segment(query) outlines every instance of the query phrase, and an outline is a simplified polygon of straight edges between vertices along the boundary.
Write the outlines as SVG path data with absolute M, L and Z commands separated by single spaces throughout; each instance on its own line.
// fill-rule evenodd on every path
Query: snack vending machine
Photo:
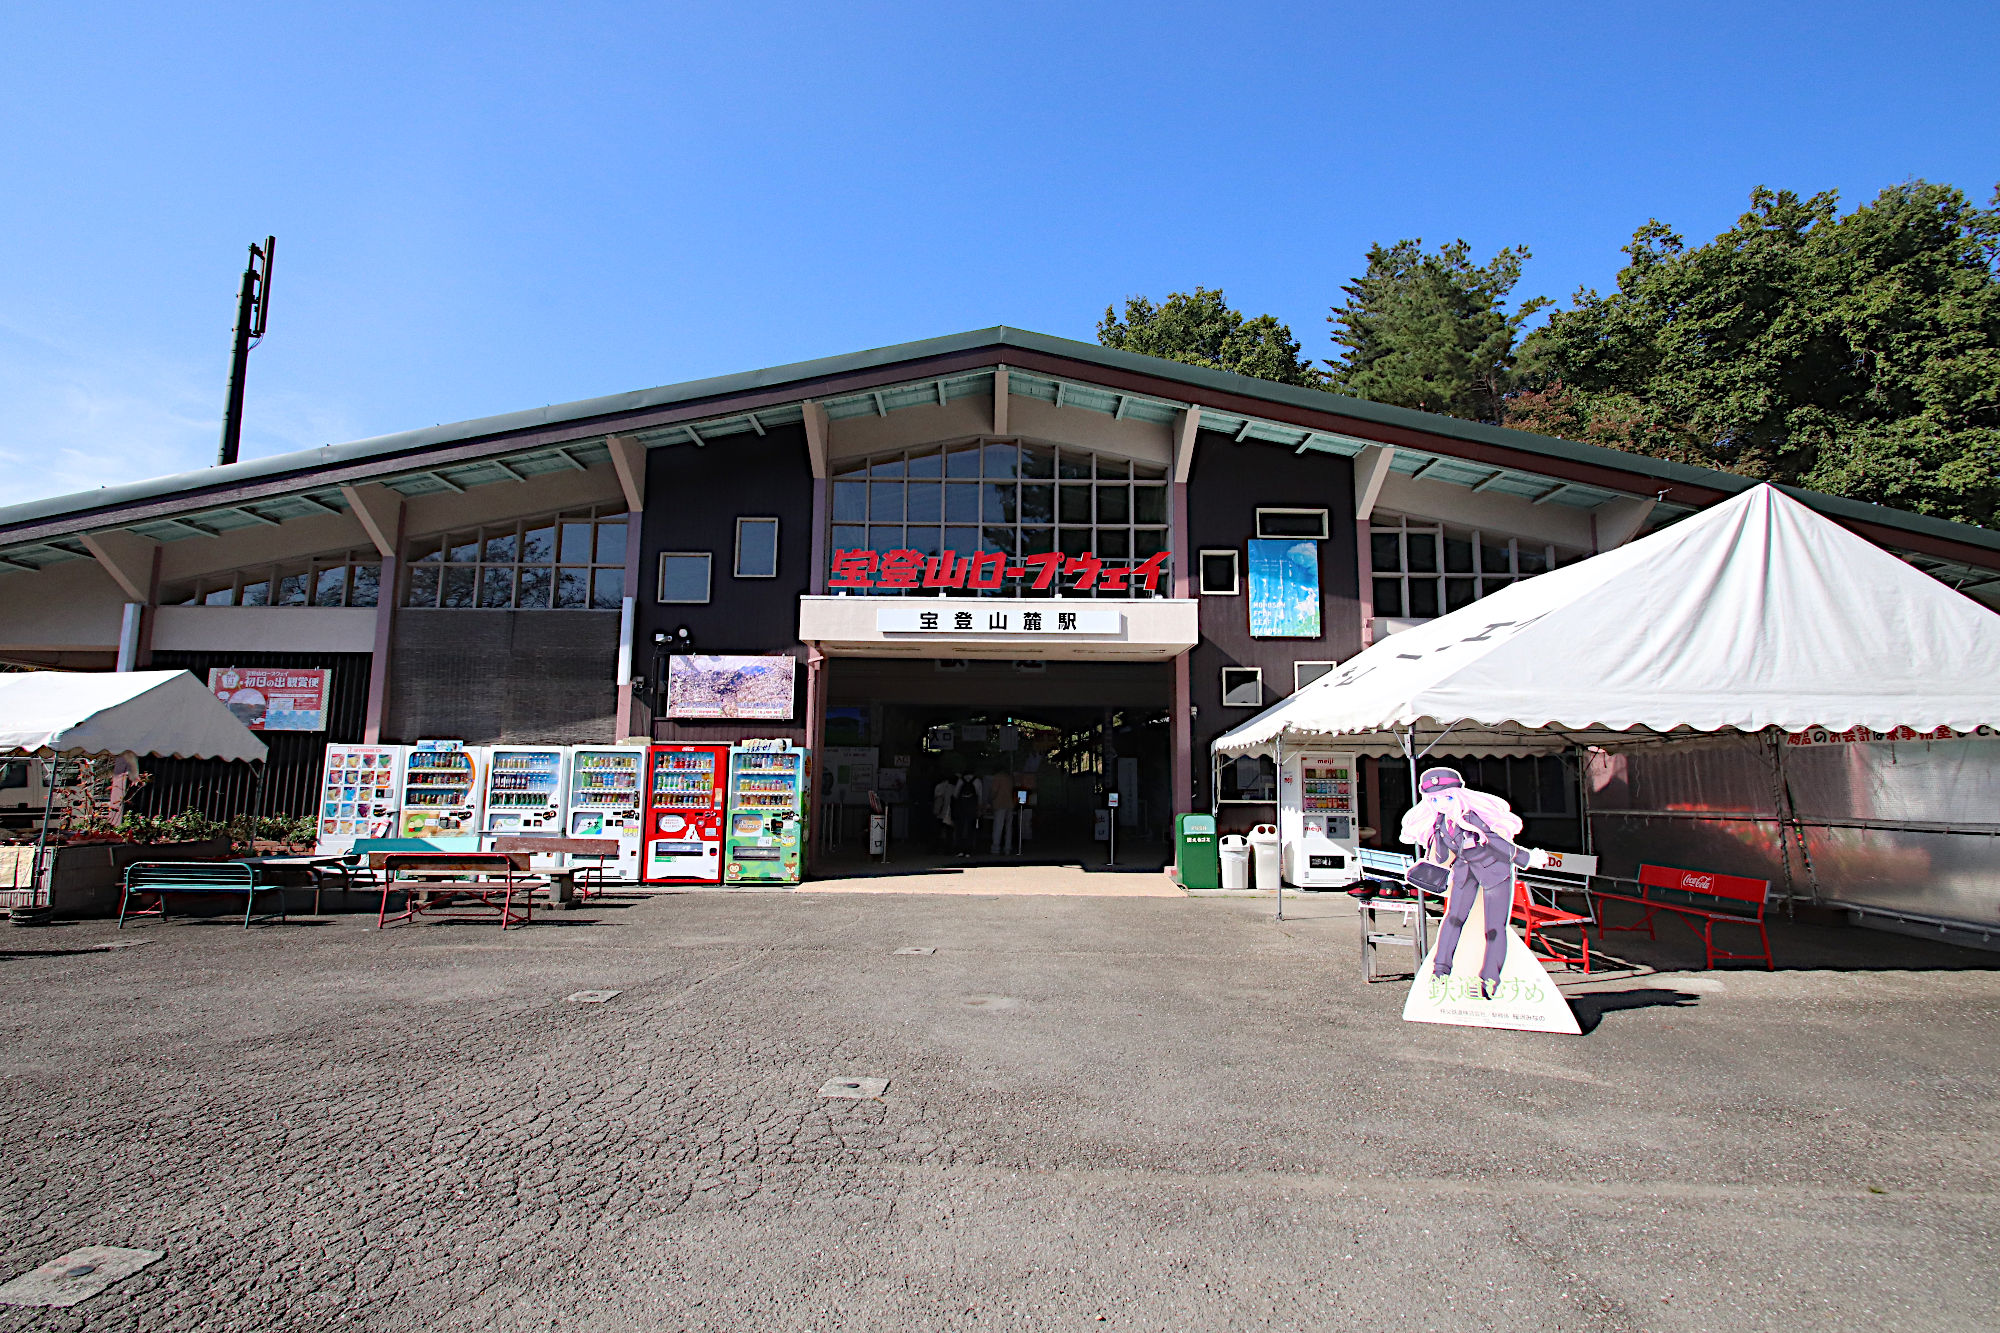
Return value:
M 485 753 L 455 740 L 420 740 L 406 755 L 401 824 L 401 836 L 429 841 L 440 850 L 471 851 L 479 849 L 481 775 Z
M 721 882 L 725 784 L 729 751 L 728 745 L 669 744 L 650 746 L 645 832 L 644 881 L 653 883 L 690 882 Z
M 404 747 L 395 745 L 330 745 L 326 747 L 316 855 L 333 856 L 348 854 L 357 838 L 395 837 L 403 772 Z
M 1286 756 L 1278 794 L 1282 879 L 1298 888 L 1342 888 L 1361 879 L 1355 756 L 1351 755 L 1302 753 Z
M 785 741 L 750 741 L 739 744 L 731 754 L 728 833 L 725 878 L 730 883 L 797 883 L 801 877 L 806 798 L 805 750 Z
M 606 867 L 618 879 L 632 883 L 640 880 L 644 824 L 641 781 L 648 751 L 637 747 L 576 748 L 572 751 L 566 832 L 570 838 L 615 839 L 621 848 L 615 868 Z
M 488 835 L 534 835 L 557 836 L 562 835 L 567 752 L 558 746 L 495 746 L 490 749 L 486 782 L 484 830 Z

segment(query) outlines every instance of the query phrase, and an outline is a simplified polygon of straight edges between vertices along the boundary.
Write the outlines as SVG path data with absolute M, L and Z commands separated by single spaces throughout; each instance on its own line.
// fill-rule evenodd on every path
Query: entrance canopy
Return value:
M 1629 545 L 1501 590 L 1456 612 L 1380 641 L 1346 664 L 1217 739 L 1215 752 L 1234 756 L 1333 741 L 1361 753 L 1397 754 L 1410 727 L 1461 754 L 1547 753 L 1578 744 L 1612 747 L 1695 733 L 1913 728 L 1920 732 L 2000 725 L 2000 617 L 1767 485 L 1763 485 Z
M 52 757 L 65 755 L 132 754 L 163 757 L 263 761 L 268 747 L 186 670 L 117 673 L 36 672 L 0 674 L 0 755 Z

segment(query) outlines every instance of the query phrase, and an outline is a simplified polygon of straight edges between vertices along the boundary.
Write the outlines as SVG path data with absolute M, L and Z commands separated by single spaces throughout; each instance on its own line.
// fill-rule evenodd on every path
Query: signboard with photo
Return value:
M 789 655 L 745 656 L 679 655 L 670 656 L 665 717 L 685 719 L 721 718 L 788 722 L 794 715 L 796 659 Z
M 254 731 L 324 731 L 331 684 L 331 670 L 275 667 L 224 667 L 210 669 L 208 683 L 211 692 L 247 727 Z
M 1317 542 L 1309 539 L 1253 539 L 1248 542 L 1249 627 L 1252 638 L 1319 638 L 1322 632 Z

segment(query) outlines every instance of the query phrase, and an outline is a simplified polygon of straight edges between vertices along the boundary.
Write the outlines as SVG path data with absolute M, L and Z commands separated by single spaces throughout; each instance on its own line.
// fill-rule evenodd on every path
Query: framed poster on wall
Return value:
M 331 686 L 331 671 L 326 669 L 243 667 L 211 668 L 208 688 L 252 731 L 323 731 Z
M 1249 631 L 1253 638 L 1319 638 L 1322 632 L 1317 541 L 1309 539 L 1251 539 L 1248 544 Z
M 793 719 L 796 659 L 790 655 L 732 656 L 677 654 L 670 656 L 665 717 L 683 719 L 731 718 L 765 721 L 787 721 Z

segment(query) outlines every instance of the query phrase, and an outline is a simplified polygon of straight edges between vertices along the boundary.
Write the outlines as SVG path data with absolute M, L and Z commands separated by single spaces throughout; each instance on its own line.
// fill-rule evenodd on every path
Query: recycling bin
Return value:
M 1213 889 L 1219 887 L 1219 863 L 1214 816 L 1207 814 L 1182 814 L 1176 816 L 1175 865 L 1176 880 L 1183 889 Z
M 1247 839 L 1254 864 L 1254 884 L 1258 890 L 1277 890 L 1280 885 L 1280 837 L 1276 825 L 1260 824 L 1253 827 Z
M 1249 888 L 1250 868 L 1250 847 L 1248 839 L 1240 834 L 1223 835 L 1219 841 L 1219 864 L 1221 887 L 1225 889 L 1243 890 Z

